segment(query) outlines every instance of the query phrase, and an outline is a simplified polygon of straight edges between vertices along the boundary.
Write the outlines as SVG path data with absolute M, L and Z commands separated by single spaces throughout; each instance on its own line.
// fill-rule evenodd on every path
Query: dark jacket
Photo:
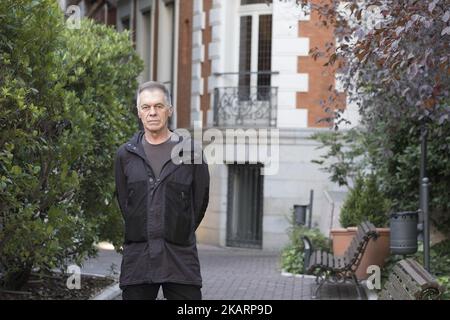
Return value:
M 209 185 L 210 179 L 207 165 L 203 158 L 202 150 L 189 139 L 178 136 L 179 141 L 175 148 L 183 146 L 185 152 L 180 154 L 185 161 L 175 164 L 170 160 L 164 165 L 159 178 L 155 178 L 144 151 L 142 144 L 144 132 L 140 131 L 131 140 L 119 148 L 116 156 L 115 167 L 115 174 L 117 198 L 125 223 L 125 235 L 120 280 L 120 286 L 136 284 L 169 282 L 185 284 L 202 285 L 201 276 L 196 244 L 195 231 L 203 219 L 209 200 Z M 193 162 L 195 157 L 196 163 L 201 160 L 202 164 L 187 164 Z

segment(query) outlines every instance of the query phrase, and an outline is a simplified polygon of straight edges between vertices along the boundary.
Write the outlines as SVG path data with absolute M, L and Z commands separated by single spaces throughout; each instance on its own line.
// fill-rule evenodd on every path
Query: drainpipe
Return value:
M 177 34 L 176 31 L 176 12 L 177 8 L 176 4 L 176 0 L 174 0 L 172 3 L 173 8 L 172 13 L 172 29 L 173 27 L 172 34 L 173 34 L 172 41 L 172 49 L 171 56 L 172 54 L 171 61 L 172 59 L 171 72 L 171 85 L 172 103 L 172 105 L 175 100 L 175 92 L 174 90 L 175 86 L 174 84 L 176 80 L 175 79 L 174 73 L 175 67 L 175 46 Z M 175 111 L 174 114 L 171 118 L 171 126 L 173 130 L 176 126 L 174 122 Z

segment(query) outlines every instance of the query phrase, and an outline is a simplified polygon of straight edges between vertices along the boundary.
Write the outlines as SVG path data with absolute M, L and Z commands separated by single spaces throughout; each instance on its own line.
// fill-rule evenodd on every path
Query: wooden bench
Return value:
M 360 289 L 360 284 L 355 273 L 361 261 L 366 248 L 370 240 L 378 238 L 378 234 L 374 225 L 368 221 L 364 221 L 358 226 L 356 235 L 353 238 L 349 246 L 346 250 L 343 256 L 336 256 L 325 251 L 317 250 L 314 251 L 309 258 L 305 257 L 304 261 L 309 263 L 306 269 L 306 274 L 312 274 L 316 276 L 316 282 L 318 286 L 312 298 L 316 298 L 323 284 L 327 282 L 337 284 L 349 281 L 353 282 L 356 286 L 358 297 L 362 296 Z
M 442 294 L 444 289 L 428 271 L 416 261 L 410 258 L 399 261 L 390 272 L 386 283 L 378 298 L 380 300 L 434 300 L 439 299 Z

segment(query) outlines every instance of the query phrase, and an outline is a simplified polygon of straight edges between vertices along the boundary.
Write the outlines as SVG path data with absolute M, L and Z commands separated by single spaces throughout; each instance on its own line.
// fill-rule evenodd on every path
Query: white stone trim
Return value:
M 278 113 L 277 124 L 279 128 L 307 128 L 308 113 L 306 109 L 297 109 L 297 92 L 307 92 L 309 88 L 309 76 L 305 73 L 298 73 L 298 56 L 308 56 L 310 48 L 310 42 L 308 37 L 298 37 L 298 29 L 299 21 L 310 20 L 310 15 L 305 13 L 305 11 L 296 5 L 294 0 L 273 1 L 273 27 L 272 31 L 273 35 L 272 46 L 272 70 L 280 72 L 272 77 L 272 85 L 278 88 Z
M 208 78 L 208 93 L 210 93 L 210 104 L 207 116 L 207 126 L 212 126 L 213 122 L 213 114 L 214 88 L 219 87 L 223 85 L 223 81 L 222 77 L 215 76 L 214 73 L 221 73 L 225 71 L 225 58 L 228 52 L 225 45 L 226 39 L 226 31 L 224 25 L 227 15 L 226 15 L 228 7 L 233 1 L 214 0 L 213 3 L 212 8 L 209 12 L 209 25 L 211 28 L 211 42 L 208 47 L 208 57 L 211 61 L 211 74 Z
M 204 56 L 204 45 L 200 45 L 202 46 L 194 47 L 193 48 L 192 55 L 192 59 L 193 63 L 199 63 L 203 62 L 205 57 Z
M 292 66 L 297 64 L 298 58 L 299 57 L 292 55 L 288 55 L 290 56 L 273 56 L 272 61 L 272 69 L 278 71 L 282 73 L 286 73 L 292 72 Z
M 198 78 L 200 79 L 192 79 L 192 95 L 202 95 L 204 90 L 204 79 L 202 78 Z
M 309 52 L 309 38 L 302 37 L 294 39 L 288 38 L 275 38 L 272 43 L 273 47 L 273 54 L 276 56 L 308 56 Z
M 209 76 L 208 79 L 208 93 L 209 93 L 213 94 L 214 88 L 216 81 L 216 77 L 214 76 Z M 212 110 L 213 102 L 212 98 L 211 97 L 210 106 L 210 110 Z
M 214 73 L 219 73 L 223 71 L 224 69 L 224 63 L 223 59 L 218 58 L 214 57 L 211 61 L 212 62 L 211 67 L 212 72 L 212 76 L 214 76 Z
M 279 123 L 278 128 L 307 128 L 308 110 L 306 109 L 282 109 L 278 108 L 278 119 Z
M 194 12 L 193 13 L 194 15 L 201 14 L 203 11 L 203 0 L 194 0 L 193 7 Z
M 308 92 L 308 81 L 309 75 L 305 73 L 292 73 L 290 74 L 286 73 L 282 73 L 275 78 L 273 82 L 273 86 L 281 88 L 285 91 L 304 92 Z
M 291 90 L 287 90 L 283 89 L 278 90 L 278 108 L 282 108 L 289 109 L 291 106 L 296 104 L 296 97 L 297 93 Z
M 192 42 L 192 72 L 191 76 L 192 81 L 191 88 L 191 127 L 195 123 L 202 120 L 200 100 L 200 95 L 203 94 L 203 79 L 201 76 L 201 64 L 204 60 L 205 56 L 205 47 L 202 42 L 203 40 L 202 31 L 205 27 L 206 16 L 203 10 L 203 0 L 194 0 L 193 8 L 194 7 Z
M 210 10 L 209 15 L 209 22 L 210 26 L 219 25 L 221 24 L 221 20 L 222 16 L 221 12 L 221 8 L 214 8 Z
M 193 30 L 197 31 L 198 30 L 202 30 L 205 28 L 206 22 L 206 16 L 204 12 L 202 12 L 202 13 L 194 15 L 193 22 Z
M 212 60 L 214 59 L 216 60 L 220 59 L 220 42 L 210 42 L 208 46 L 208 53 L 209 57 L 208 58 Z
M 201 64 L 197 63 L 195 63 L 192 67 L 192 79 L 200 79 L 201 77 Z
M 197 31 L 193 31 L 192 38 L 192 43 L 193 47 L 197 47 L 202 45 L 202 31 L 200 30 L 195 30 Z

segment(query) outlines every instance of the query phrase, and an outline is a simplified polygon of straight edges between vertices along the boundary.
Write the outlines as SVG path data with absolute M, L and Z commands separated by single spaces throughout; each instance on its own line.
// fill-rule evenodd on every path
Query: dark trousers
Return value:
M 162 286 L 164 297 L 168 300 L 202 300 L 201 289 L 199 286 L 182 284 L 172 283 L 163 283 L 159 284 L 147 284 L 133 285 L 125 286 L 122 293 L 122 300 L 156 300 L 160 286 Z

